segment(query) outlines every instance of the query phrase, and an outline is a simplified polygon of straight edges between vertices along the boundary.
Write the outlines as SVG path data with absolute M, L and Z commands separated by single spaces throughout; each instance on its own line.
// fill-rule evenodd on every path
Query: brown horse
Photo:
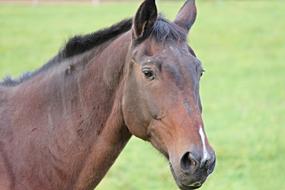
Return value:
M 187 43 L 186 37 L 196 17 L 196 9 L 194 0 L 187 0 L 173 23 L 157 15 L 155 0 L 145 0 L 138 10 L 134 18 L 123 21 L 107 29 L 84 36 L 77 36 L 71 39 L 55 57 L 40 69 L 15 80 L 8 78 L 1 83 L 0 88 L 0 190 L 89 190 L 94 188 L 104 176 L 132 135 L 148 141 L 164 155 L 169 161 L 171 170 L 178 186 L 184 190 L 194 189 L 200 187 L 214 168 L 215 162 L 215 155 L 207 140 L 203 127 L 201 114 L 202 110 L 199 93 L 199 81 L 203 71 L 201 64 Z

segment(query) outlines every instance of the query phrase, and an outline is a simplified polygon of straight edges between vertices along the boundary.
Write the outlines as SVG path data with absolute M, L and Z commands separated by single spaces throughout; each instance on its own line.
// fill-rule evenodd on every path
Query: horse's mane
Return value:
M 103 29 L 93 33 L 85 35 L 78 35 L 71 38 L 59 52 L 59 53 L 55 56 L 39 69 L 33 72 L 29 72 L 25 73 L 17 79 L 13 79 L 9 76 L 5 78 L 2 82 L 0 80 L 0 86 L 15 86 L 50 68 L 51 67 L 58 64 L 71 57 L 81 54 L 98 46 L 120 35 L 121 34 L 126 32 L 131 29 L 132 25 L 132 19 L 131 18 L 120 21 L 119 23 L 115 24 L 108 28 Z M 168 41 L 173 40 L 186 40 L 186 35 L 184 31 L 176 25 L 170 22 L 164 18 L 160 16 L 157 20 L 155 24 L 152 32 L 151 37 L 160 42 Z

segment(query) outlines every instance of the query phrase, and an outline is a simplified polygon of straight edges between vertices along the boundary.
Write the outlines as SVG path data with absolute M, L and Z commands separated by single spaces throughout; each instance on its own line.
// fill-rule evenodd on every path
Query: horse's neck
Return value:
M 43 145 L 48 152 L 37 156 L 38 160 L 31 159 L 35 162 L 29 164 L 36 168 L 39 167 L 47 171 L 41 171 L 47 175 L 53 175 L 47 177 L 58 182 L 57 187 L 61 186 L 61 189 L 90 189 L 96 185 L 103 177 L 131 136 L 124 124 L 121 107 L 123 72 L 125 60 L 129 45 L 129 34 L 125 34 L 103 48 L 105 49 L 94 57 L 91 56 L 80 58 L 72 65 L 68 64 L 59 66 L 58 71 L 50 71 L 48 76 L 39 77 L 31 80 L 24 88 L 18 87 L 22 91 L 19 98 L 22 104 L 22 108 L 16 111 L 23 114 L 17 117 L 22 118 L 21 127 L 25 126 L 25 131 L 31 131 L 30 136 L 26 138 L 33 143 L 33 154 L 41 154 Z M 33 80 L 38 80 L 35 85 L 33 90 Z M 27 151 L 27 147 L 21 147 Z M 13 102 L 17 104 L 17 99 Z M 31 154 L 31 152 L 26 152 L 26 154 Z M 37 147 L 37 144 L 42 145 Z
M 94 105 L 103 105 L 103 107 L 97 107 L 98 111 L 95 117 L 99 114 L 99 115 L 106 112 L 105 108 L 109 105 L 110 106 L 108 112 L 105 122 L 101 123 L 96 120 L 94 120 L 99 127 L 96 131 L 98 135 L 92 149 L 89 154 L 89 157 L 85 160 L 84 167 L 81 171 L 80 175 L 75 186 L 75 189 L 92 189 L 97 185 L 111 166 L 129 139 L 131 135 L 124 123 L 121 104 L 123 89 L 123 72 L 130 41 L 129 34 L 125 34 L 120 38 L 111 43 L 94 61 L 102 67 L 101 73 L 96 73 L 101 76 L 99 84 L 105 86 L 104 91 L 100 94 L 96 95 Z M 94 95 L 100 89 L 100 85 L 99 87 L 88 88 L 94 91 Z M 96 77 L 92 71 L 90 76 Z M 94 80 L 91 79 L 90 83 Z M 109 96 L 111 98 L 105 98 Z

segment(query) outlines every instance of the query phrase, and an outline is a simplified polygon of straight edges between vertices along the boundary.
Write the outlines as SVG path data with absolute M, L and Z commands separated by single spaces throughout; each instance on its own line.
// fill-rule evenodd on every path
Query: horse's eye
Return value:
M 147 68 L 144 68 L 142 71 L 145 77 L 150 80 L 154 80 L 155 76 L 154 77 L 154 73 L 151 69 Z
M 205 70 L 203 69 L 200 74 L 200 77 L 202 77 L 205 72 Z

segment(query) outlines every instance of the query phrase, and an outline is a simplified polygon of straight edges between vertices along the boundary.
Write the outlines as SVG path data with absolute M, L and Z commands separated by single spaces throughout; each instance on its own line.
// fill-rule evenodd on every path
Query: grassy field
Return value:
M 201 92 L 204 108 L 204 118 L 209 139 L 217 154 L 217 166 L 215 171 L 202 188 L 204 190 L 266 190 L 273 189 L 278 190 L 285 189 L 285 61 L 285 7 L 283 1 L 198 1 L 199 17 L 188 39 L 202 61 L 206 70 L 201 86 Z M 33 70 L 44 63 L 55 54 L 68 38 L 75 34 L 91 32 L 132 15 L 136 10 L 138 3 L 111 3 L 98 6 L 78 5 L 42 5 L 34 7 L 27 5 L 0 5 L 0 77 L 10 74 L 16 76 L 25 71 Z M 102 190 L 112 190 L 116 189 L 131 190 L 173 190 L 177 189 L 172 178 L 166 161 L 150 145 L 137 139 L 133 138 L 97 189 Z M 181 6 L 181 1 L 176 3 L 160 3 L 160 10 L 170 18 L 174 18 L 177 9 Z

